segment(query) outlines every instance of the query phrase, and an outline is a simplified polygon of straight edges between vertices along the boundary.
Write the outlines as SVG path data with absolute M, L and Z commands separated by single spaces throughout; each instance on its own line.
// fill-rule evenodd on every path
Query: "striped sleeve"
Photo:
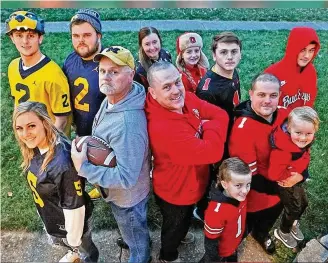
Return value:
M 211 201 L 205 213 L 204 232 L 205 236 L 208 238 L 213 239 L 217 238 L 223 233 L 225 225 L 225 216 L 223 210 L 222 212 L 221 204 L 213 201 Z

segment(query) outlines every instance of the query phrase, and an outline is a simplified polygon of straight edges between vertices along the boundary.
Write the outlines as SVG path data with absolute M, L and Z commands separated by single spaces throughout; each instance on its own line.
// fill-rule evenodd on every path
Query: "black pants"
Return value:
M 294 220 L 299 220 L 304 212 L 308 205 L 308 201 L 306 193 L 304 189 L 301 184 L 297 184 L 289 188 L 279 187 L 279 196 L 284 207 L 284 211 L 282 217 L 280 228 L 285 233 L 290 233 Z
M 155 194 L 155 200 L 160 209 L 160 211 L 163 217 L 163 221 L 161 231 L 161 240 L 160 259 L 168 261 L 172 261 L 178 258 L 178 248 L 181 242 L 186 235 L 190 226 L 193 209 L 193 205 L 176 205 L 166 202 Z
M 238 262 L 238 259 L 237 252 L 236 250 L 233 254 L 227 257 L 218 257 L 218 260 L 216 260 L 213 262 Z M 206 253 L 198 263 L 212 263 L 213 261 L 211 261 L 208 257 L 207 259 Z
M 253 237 L 259 242 L 263 243 L 268 236 L 269 236 L 269 232 L 272 227 L 282 211 L 283 207 L 280 201 L 278 204 L 272 207 L 256 212 L 249 212 L 248 211 L 246 220 L 248 233 L 252 232 Z

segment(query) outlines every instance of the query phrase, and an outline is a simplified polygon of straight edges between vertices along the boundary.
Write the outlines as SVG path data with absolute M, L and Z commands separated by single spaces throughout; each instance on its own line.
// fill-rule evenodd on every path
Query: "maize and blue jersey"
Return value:
M 68 79 L 73 112 L 73 121 L 76 126 L 76 134 L 79 136 L 91 135 L 93 121 L 95 116 L 98 111 L 101 104 L 105 97 L 106 96 L 99 91 L 98 66 L 99 63 L 92 60 L 83 60 L 76 52 L 72 52 L 66 59 L 63 66 L 63 70 Z

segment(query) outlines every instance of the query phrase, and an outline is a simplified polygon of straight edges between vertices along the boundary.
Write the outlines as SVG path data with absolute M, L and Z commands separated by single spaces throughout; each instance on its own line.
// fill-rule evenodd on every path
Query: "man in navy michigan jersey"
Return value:
M 94 56 L 101 51 L 101 39 L 102 35 L 101 30 L 101 21 L 98 13 L 89 9 L 81 9 L 72 18 L 70 24 L 70 29 L 74 51 L 65 60 L 63 68 L 64 72 L 68 78 L 73 110 L 73 119 L 76 129 L 76 134 L 79 136 L 91 135 L 92 125 L 94 117 L 99 109 L 101 103 L 105 97 L 99 90 L 97 69 L 98 63 L 93 61 Z

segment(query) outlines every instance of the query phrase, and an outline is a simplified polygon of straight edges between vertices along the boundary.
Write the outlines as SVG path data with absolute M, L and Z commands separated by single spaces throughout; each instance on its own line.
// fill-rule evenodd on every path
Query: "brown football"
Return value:
M 115 167 L 116 165 L 116 157 L 114 152 L 112 148 L 103 140 L 95 136 L 84 136 L 75 138 L 77 151 L 81 151 L 82 149 L 82 145 L 86 143 L 87 145 L 87 155 L 89 162 L 95 165 L 102 166 L 111 167 Z

